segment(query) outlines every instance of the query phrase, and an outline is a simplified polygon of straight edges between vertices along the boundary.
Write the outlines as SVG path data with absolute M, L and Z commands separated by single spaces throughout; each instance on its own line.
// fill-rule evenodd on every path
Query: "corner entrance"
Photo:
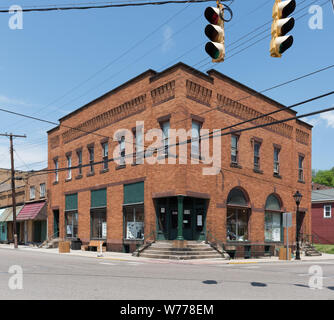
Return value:
M 186 240 L 205 240 L 205 225 L 208 200 L 196 198 L 179 196 L 179 197 L 158 198 L 155 202 L 156 209 L 157 233 L 157 240 L 174 240 L 180 237 L 180 235 Z M 178 213 L 181 209 L 181 214 Z

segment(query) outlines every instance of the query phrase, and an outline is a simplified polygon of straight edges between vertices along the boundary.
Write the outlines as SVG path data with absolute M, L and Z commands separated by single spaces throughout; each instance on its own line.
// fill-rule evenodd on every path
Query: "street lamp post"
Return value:
M 298 224 L 299 218 L 298 220 L 299 212 L 299 206 L 302 198 L 302 194 L 298 191 L 296 191 L 296 192 L 293 196 L 297 207 L 296 214 L 296 260 L 300 260 L 300 256 L 299 239 L 299 228 Z

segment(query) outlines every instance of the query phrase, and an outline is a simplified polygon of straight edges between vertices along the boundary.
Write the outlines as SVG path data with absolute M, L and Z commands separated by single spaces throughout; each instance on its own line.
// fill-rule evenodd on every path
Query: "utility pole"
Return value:
M 11 133 L 10 134 L 4 133 L 6 134 L 0 134 L 0 136 L 5 136 L 10 138 L 10 146 L 11 166 L 11 179 L 12 197 L 13 217 L 13 230 L 14 244 L 14 248 L 18 248 L 17 234 L 16 223 L 16 206 L 15 187 L 15 172 L 14 168 L 13 143 L 13 137 L 26 138 L 26 135 L 15 135 Z

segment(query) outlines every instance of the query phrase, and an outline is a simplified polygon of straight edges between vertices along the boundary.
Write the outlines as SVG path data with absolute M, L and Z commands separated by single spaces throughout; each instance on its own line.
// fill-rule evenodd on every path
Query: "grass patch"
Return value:
M 314 244 L 314 247 L 319 251 L 323 253 L 334 254 L 334 245 L 317 244 Z

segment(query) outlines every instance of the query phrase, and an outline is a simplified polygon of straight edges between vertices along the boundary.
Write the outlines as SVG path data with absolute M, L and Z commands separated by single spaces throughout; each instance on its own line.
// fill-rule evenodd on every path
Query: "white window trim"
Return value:
M 40 197 L 43 198 L 45 197 L 46 189 L 46 185 L 47 184 L 44 183 L 40 184 Z
M 35 199 L 35 187 L 34 186 L 30 186 L 30 197 L 31 201 L 33 199 Z
M 327 218 L 331 218 L 332 217 L 331 213 L 332 215 L 332 206 L 330 205 L 324 205 L 324 208 L 323 217 L 327 219 Z M 330 208 L 329 213 L 330 211 L 330 215 L 328 216 L 326 216 L 326 207 L 329 207 Z

